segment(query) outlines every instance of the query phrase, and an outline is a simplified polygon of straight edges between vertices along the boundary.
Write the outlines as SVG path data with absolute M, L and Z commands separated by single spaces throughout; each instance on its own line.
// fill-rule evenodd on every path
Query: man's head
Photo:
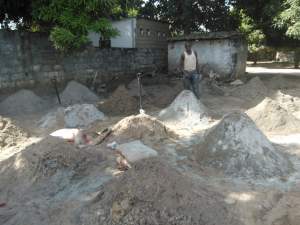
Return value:
M 185 48 L 187 52 L 191 52 L 192 43 L 188 41 L 186 42 L 185 43 Z

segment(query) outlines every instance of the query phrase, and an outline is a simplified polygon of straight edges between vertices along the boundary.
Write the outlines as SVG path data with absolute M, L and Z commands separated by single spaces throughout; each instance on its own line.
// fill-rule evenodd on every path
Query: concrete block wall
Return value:
M 73 79 L 80 81 L 84 83 L 97 75 L 97 79 L 106 81 L 113 80 L 112 77 L 133 76 L 138 72 L 158 70 L 167 68 L 167 50 L 161 49 L 123 49 L 119 48 L 105 49 L 94 48 L 90 46 L 82 50 L 68 55 L 59 53 L 52 47 L 52 43 L 48 39 L 48 35 L 43 33 L 34 33 L 11 31 L 2 31 L 0 33 L 0 91 L 9 89 L 12 90 L 34 87 L 37 85 L 47 85 L 54 76 L 57 77 L 58 82 L 64 82 Z

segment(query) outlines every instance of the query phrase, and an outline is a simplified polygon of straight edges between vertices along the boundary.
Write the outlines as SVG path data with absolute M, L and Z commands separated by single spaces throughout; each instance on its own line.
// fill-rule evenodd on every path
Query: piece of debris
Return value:
M 117 148 L 118 144 L 116 141 L 114 141 L 112 142 L 107 144 L 107 147 L 113 150 L 115 150 Z
M 131 142 L 122 144 L 117 147 L 117 148 L 125 157 L 129 162 L 135 162 L 145 158 L 154 157 L 158 155 L 157 151 L 145 145 L 140 141 L 138 140 L 136 140 Z
M 120 171 L 125 171 L 131 168 L 131 166 L 128 162 L 126 158 L 122 152 L 117 150 L 116 152 L 115 150 L 116 158 L 117 166 Z

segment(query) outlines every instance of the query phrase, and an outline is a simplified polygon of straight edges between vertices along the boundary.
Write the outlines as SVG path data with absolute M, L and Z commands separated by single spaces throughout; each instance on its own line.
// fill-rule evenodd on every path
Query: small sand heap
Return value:
M 14 146 L 18 144 L 18 142 L 21 142 L 30 136 L 24 131 L 15 125 L 13 121 L 11 119 L 0 116 L 0 153 L 5 147 L 9 147 Z
M 291 92 L 299 92 L 297 88 L 297 90 L 292 89 L 287 92 L 286 94 L 287 91 L 282 92 L 284 91 L 278 90 L 271 98 L 278 102 L 279 105 L 286 110 L 292 113 L 299 111 L 300 111 L 300 98 L 296 96 L 298 95 L 293 96 L 292 93 L 288 93 Z
M 85 86 L 75 81 L 70 81 L 64 90 L 60 95 L 62 104 L 65 105 L 70 105 L 79 103 L 93 103 L 98 101 L 99 99 L 100 98 Z
M 291 168 L 289 160 L 276 150 L 262 132 L 258 129 L 254 123 L 245 113 L 235 112 L 225 116 L 220 123 L 213 127 L 209 133 L 204 137 L 205 141 L 196 147 L 195 151 L 196 157 L 201 166 L 208 166 L 214 168 L 230 177 L 251 178 L 265 178 L 277 176 L 283 176 L 287 175 Z
M 143 139 L 160 140 L 177 136 L 160 121 L 155 118 L 148 115 L 142 114 L 138 114 L 140 115 L 126 117 L 117 123 L 113 128 L 113 134 L 115 138 L 120 139 L 128 140 L 129 139 L 135 140 L 136 139 Z
M 177 125 L 185 127 L 191 127 L 201 125 L 207 125 L 208 121 L 207 114 L 207 109 L 195 96 L 192 92 L 188 90 L 182 91 L 170 105 L 170 106 L 162 110 L 159 114 L 159 119 L 171 125 L 177 126 Z
M 277 102 L 269 98 L 265 98 L 262 102 L 253 108 L 249 109 L 246 113 L 251 117 L 259 128 L 266 132 L 287 133 L 285 134 L 291 133 L 300 132 L 300 121 L 285 109 L 280 106 Z
M 244 85 L 239 86 L 231 91 L 231 95 L 244 99 L 248 100 L 252 100 L 266 96 L 268 94 L 268 90 L 266 86 L 264 84 L 258 77 L 254 77 L 248 82 Z
M 128 115 L 139 112 L 138 111 L 138 103 L 137 99 L 136 99 L 130 95 L 128 90 L 126 89 L 124 85 L 120 85 L 112 94 L 109 98 L 102 103 L 98 103 L 98 108 L 105 113 L 109 115 Z
M 226 225 L 238 225 L 242 222 L 237 220 L 232 208 L 224 202 L 224 197 L 217 193 L 211 188 L 204 184 L 196 185 L 171 167 L 167 163 L 154 159 L 148 159 L 137 163 L 119 179 L 115 179 L 104 185 L 104 190 L 108 190 L 101 193 L 101 197 L 97 196 L 87 205 L 81 209 L 80 221 L 84 224 L 89 224 L 90 221 L 97 221 L 98 224 L 106 225 L 111 224 L 136 224 L 145 225 L 149 224 L 178 225 L 215 225 L 219 224 Z M 101 217 L 96 213 L 101 211 Z
M 97 109 L 94 105 L 90 104 L 77 104 L 64 108 L 60 107 L 55 111 L 50 112 L 43 117 L 41 119 L 38 123 L 40 128 L 49 130 L 53 130 L 64 127 L 69 128 L 85 128 L 96 121 L 101 120 L 106 120 L 105 115 Z
M 0 112 L 5 114 L 14 115 L 28 113 L 33 113 L 38 112 L 44 110 L 45 105 L 45 101 L 36 95 L 32 91 L 23 89 L 8 97 L 3 101 L 0 104 Z

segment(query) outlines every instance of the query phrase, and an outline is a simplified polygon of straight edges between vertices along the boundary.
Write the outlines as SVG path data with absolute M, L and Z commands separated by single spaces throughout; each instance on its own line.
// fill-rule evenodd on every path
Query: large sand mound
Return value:
M 11 115 L 39 112 L 39 111 L 44 110 L 45 106 L 45 101 L 43 100 L 32 92 L 33 91 L 27 90 L 21 90 L 8 97 L 3 101 L 0 103 L 0 112 Z
M 180 93 L 170 105 L 170 106 L 162 110 L 159 114 L 159 119 L 171 125 L 177 126 L 177 125 L 185 127 L 191 127 L 199 125 L 207 125 L 208 123 L 207 113 L 208 111 L 206 107 L 198 100 L 192 92 L 188 90 L 185 90 Z
M 277 102 L 269 98 L 265 98 L 262 102 L 253 108 L 249 109 L 246 113 L 253 119 L 259 128 L 266 132 L 287 133 L 291 133 L 300 132 L 300 121 L 285 109 L 280 106 Z
M 202 166 L 207 166 L 212 167 L 225 174 L 232 177 L 250 178 L 263 178 L 286 175 L 289 171 L 291 166 L 289 160 L 277 151 L 272 145 L 262 132 L 258 129 L 254 123 L 245 113 L 235 112 L 225 116 L 220 123 L 213 127 L 209 133 L 204 137 L 205 141 L 196 147 L 195 152 L 197 159 Z
M 281 91 L 283 90 L 278 90 L 271 98 L 278 102 L 281 107 L 288 111 L 292 113 L 299 111 L 300 111 L 300 97 L 298 97 L 299 93 L 300 93 L 299 89 L 290 89 L 287 91 L 288 90 Z
M 268 90 L 267 88 L 261 80 L 257 77 L 256 77 L 254 78 L 253 78 L 248 82 L 244 85 L 237 87 L 231 91 L 231 95 L 244 99 L 249 100 L 251 100 L 263 97 L 267 95 L 268 94 Z
M 70 81 L 64 90 L 60 95 L 62 104 L 65 105 L 70 105 L 78 103 L 78 104 L 83 103 L 93 103 L 98 101 L 99 99 L 100 98 L 85 86 L 75 81 Z
M 138 114 L 140 115 L 126 117 L 117 123 L 113 128 L 113 134 L 115 139 L 120 139 L 124 140 L 133 139 L 138 139 L 157 140 L 155 141 L 177 136 L 160 121 L 155 118 L 148 115 L 142 114 Z
M 111 224 L 137 224 L 144 225 L 149 224 L 178 225 L 214 225 L 218 224 L 227 225 L 237 225 L 241 223 L 233 213 L 231 209 L 224 201 L 224 197 L 203 184 L 197 186 L 185 177 L 163 162 L 153 159 L 148 159 L 135 164 L 133 169 L 126 172 L 123 176 L 104 185 L 104 191 L 98 196 L 88 205 L 80 210 L 84 211 L 79 217 L 82 224 L 90 224 L 90 221 L 97 221 L 98 224 L 106 225 Z M 101 211 L 101 216 L 96 213 Z
M 14 124 L 14 123 L 11 119 L 0 116 L 0 153 L 5 147 L 9 147 L 14 146 L 26 139 L 29 135 L 24 131 Z
M 137 99 L 136 99 L 129 94 L 129 92 L 124 85 L 121 85 L 115 90 L 109 98 L 102 103 L 99 103 L 98 106 L 99 109 L 108 115 L 127 115 L 132 114 L 138 112 L 138 103 Z

